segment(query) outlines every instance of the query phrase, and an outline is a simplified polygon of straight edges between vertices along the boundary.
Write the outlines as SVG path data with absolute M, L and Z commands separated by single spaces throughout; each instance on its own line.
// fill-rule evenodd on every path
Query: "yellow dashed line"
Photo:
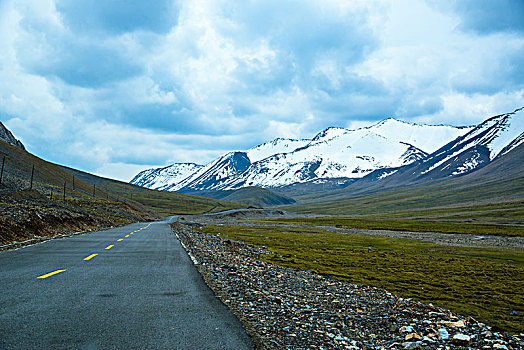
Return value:
M 38 276 L 37 279 L 44 279 L 59 273 L 66 271 L 65 269 L 61 270 L 57 270 L 44 275 Z
M 129 236 L 130 235 L 126 235 L 125 238 L 128 238 Z
M 116 240 L 118 241 L 122 241 L 124 239 L 122 238 L 120 239 Z
M 83 260 L 87 261 L 93 258 L 99 254 L 92 254 L 87 257 L 83 259 Z
M 104 249 L 108 250 L 112 248 L 113 246 L 114 248 L 114 245 L 110 245 L 108 246 Z

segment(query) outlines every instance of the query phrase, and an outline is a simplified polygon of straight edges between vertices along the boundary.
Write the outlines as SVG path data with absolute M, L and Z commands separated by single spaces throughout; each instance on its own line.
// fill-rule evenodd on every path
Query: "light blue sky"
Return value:
M 0 0 L 0 118 L 32 152 L 49 160 L 126 181 L 143 168 L 185 161 L 204 163 L 227 151 L 248 148 L 276 137 L 310 137 L 328 126 L 359 127 L 392 116 L 409 121 L 461 125 L 477 123 L 489 116 L 511 111 L 524 105 L 524 2 L 499 0 L 429 1 L 401 0 L 294 1 L 280 0 L 202 1 L 60 0 Z

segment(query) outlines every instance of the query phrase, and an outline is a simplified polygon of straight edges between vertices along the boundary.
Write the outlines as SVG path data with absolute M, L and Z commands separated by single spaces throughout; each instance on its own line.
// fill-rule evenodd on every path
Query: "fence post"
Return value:
M 72 179 L 72 189 L 74 192 L 75 188 L 75 178 L 73 174 Z
M 34 164 L 33 163 L 31 175 L 30 190 L 32 190 L 33 186 L 34 169 Z
M 0 177 L 0 186 L 2 185 L 2 181 L 4 169 L 5 160 L 5 156 L 3 156 L 2 167 L 1 166 Z
M 51 189 L 50 196 L 51 199 L 53 199 L 53 187 L 49 188 Z
M 66 181 L 64 181 L 63 194 L 63 199 L 64 203 L 66 200 L 66 196 L 65 198 L 66 194 Z
M 95 197 L 96 186 L 97 185 L 93 184 L 93 197 Z

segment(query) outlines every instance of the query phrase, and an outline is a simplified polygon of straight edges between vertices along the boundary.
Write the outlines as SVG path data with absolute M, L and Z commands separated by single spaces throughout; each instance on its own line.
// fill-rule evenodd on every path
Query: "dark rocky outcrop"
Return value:
M 25 150 L 25 146 L 22 143 L 22 142 L 15 138 L 13 134 L 6 128 L 2 122 L 0 122 L 0 139 L 6 142 L 22 149 Z

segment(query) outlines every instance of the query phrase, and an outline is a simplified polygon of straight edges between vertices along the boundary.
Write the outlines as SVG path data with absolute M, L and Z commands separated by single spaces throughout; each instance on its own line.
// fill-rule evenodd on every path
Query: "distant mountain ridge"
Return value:
M 457 127 L 446 125 L 430 125 L 410 123 L 392 118 L 388 118 L 370 126 L 354 130 L 335 127 L 325 129 L 311 139 L 287 139 L 279 138 L 244 151 L 230 152 L 203 166 L 195 165 L 190 174 L 182 180 L 180 174 L 187 174 L 187 164 L 178 163 L 162 168 L 145 170 L 136 176 L 131 183 L 156 189 L 184 192 L 227 190 L 256 186 L 267 188 L 277 188 L 293 184 L 332 179 L 360 179 L 377 170 L 394 168 L 420 161 L 443 145 L 471 131 L 474 127 Z
M 458 137 L 422 159 L 405 166 L 395 169 L 389 169 L 387 173 L 376 172 L 368 176 L 369 180 L 374 181 L 388 178 L 386 182 L 405 183 L 411 183 L 423 180 L 430 180 L 465 175 L 483 167 L 495 160 L 506 155 L 524 143 L 524 108 L 519 108 L 513 112 L 499 115 L 489 118 L 481 123 L 464 135 Z
M 6 142 L 24 150 L 25 150 L 25 146 L 22 143 L 22 142 L 15 138 L 11 131 L 6 128 L 2 122 L 0 122 L 0 139 Z

